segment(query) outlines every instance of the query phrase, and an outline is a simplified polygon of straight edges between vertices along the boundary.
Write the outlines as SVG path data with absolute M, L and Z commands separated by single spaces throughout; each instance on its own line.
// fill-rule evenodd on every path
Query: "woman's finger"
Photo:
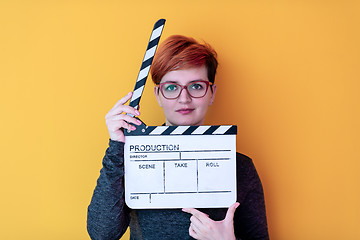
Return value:
M 195 239 L 198 239 L 197 233 L 195 232 L 191 225 L 190 224 L 189 231 L 189 235 Z
M 203 223 L 211 221 L 211 220 L 208 215 L 196 209 L 192 208 L 185 208 L 181 210 L 183 211 L 191 214 L 197 218 Z
M 192 225 L 194 225 L 196 229 L 199 230 L 202 228 L 203 224 L 200 219 L 199 219 L 195 216 L 193 215 L 190 219 Z
M 140 125 L 143 123 L 140 120 L 128 115 L 122 114 L 118 115 L 116 115 L 111 117 L 107 119 L 107 122 L 114 121 L 112 122 L 119 121 L 125 121 L 129 123 L 132 123 L 136 125 Z
M 131 114 L 135 116 L 139 116 L 140 114 L 140 112 L 134 108 L 130 106 L 126 105 L 120 105 L 116 107 L 111 109 L 105 117 L 106 118 L 113 117 L 111 116 L 119 115 L 124 113 L 125 114 Z
M 235 212 L 237 208 L 240 204 L 241 203 L 236 202 L 228 208 L 225 219 L 223 220 L 226 221 L 231 221 L 231 222 L 233 221 Z
M 129 92 L 129 93 L 119 100 L 113 107 L 114 108 L 119 107 L 117 106 L 123 105 L 128 101 L 131 99 L 132 93 L 133 92 Z
M 198 236 L 202 236 L 204 232 L 205 234 L 207 231 L 206 227 L 201 222 L 195 223 L 196 222 L 191 222 L 190 225 L 197 234 Z
M 132 131 L 136 129 L 136 128 L 137 127 L 130 123 L 133 122 L 134 122 L 135 125 L 138 125 L 137 119 L 133 118 L 130 117 L 129 123 L 128 121 L 120 120 L 108 120 L 107 123 L 108 128 L 110 132 L 118 132 L 119 130 L 122 131 L 122 129 L 132 130 L 130 131 Z

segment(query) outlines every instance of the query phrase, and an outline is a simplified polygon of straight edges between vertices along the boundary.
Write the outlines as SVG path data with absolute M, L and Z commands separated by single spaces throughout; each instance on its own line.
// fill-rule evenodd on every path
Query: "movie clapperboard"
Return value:
M 133 131 L 125 131 L 125 148 L 124 152 L 125 166 L 125 202 L 131 209 L 180 208 L 186 207 L 205 208 L 213 208 L 228 207 L 236 201 L 236 141 L 237 127 L 233 125 L 203 126 L 148 126 L 143 123 Z M 161 19 L 155 23 L 141 67 L 129 105 L 138 109 L 140 100 L 155 52 L 165 23 L 165 19 Z

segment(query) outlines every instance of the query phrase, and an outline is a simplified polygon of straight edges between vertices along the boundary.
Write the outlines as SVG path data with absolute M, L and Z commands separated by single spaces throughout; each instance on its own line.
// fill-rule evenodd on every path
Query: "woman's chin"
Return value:
M 166 121 L 166 125 L 177 126 L 194 126 L 201 125 L 201 122 L 197 122 L 193 121 L 193 119 L 188 120 L 186 119 L 180 120 L 182 119 L 178 119 L 174 121 Z

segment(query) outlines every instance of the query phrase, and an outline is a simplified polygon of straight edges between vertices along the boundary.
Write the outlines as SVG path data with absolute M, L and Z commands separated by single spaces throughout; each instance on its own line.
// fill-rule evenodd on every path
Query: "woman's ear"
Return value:
M 212 105 L 213 101 L 215 100 L 215 96 L 217 87 L 216 84 L 212 84 L 214 85 L 210 86 L 212 91 L 211 90 L 212 94 L 211 98 L 209 102 L 209 106 Z
M 160 90 L 158 86 L 154 86 L 154 93 L 160 107 L 162 107 L 161 100 L 159 94 L 160 96 Z

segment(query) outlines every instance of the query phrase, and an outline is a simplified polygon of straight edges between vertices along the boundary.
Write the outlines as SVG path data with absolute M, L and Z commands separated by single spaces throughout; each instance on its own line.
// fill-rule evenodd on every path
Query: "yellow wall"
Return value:
M 360 187 L 360 153 L 359 149 L 360 119 L 360 58 L 360 6 L 359 1 L 282 0 L 228 1 L 165 1 L 63 0 L 0 0 L 0 130 L 1 134 L 0 147 L 1 172 L 0 177 L 0 239 L 89 239 L 86 230 L 86 211 L 98 176 L 108 139 L 104 116 L 117 100 L 133 88 L 153 23 L 159 18 L 167 18 L 163 39 L 171 34 L 183 34 L 208 41 L 218 51 L 220 64 L 217 80 L 218 86 L 217 99 L 209 114 L 208 124 L 238 124 L 237 149 L 253 158 L 264 185 L 271 238 L 279 240 L 316 239 L 360 239 Z M 163 123 L 163 117 L 152 93 L 152 84 L 149 80 L 141 103 L 142 119 L 151 126 Z

